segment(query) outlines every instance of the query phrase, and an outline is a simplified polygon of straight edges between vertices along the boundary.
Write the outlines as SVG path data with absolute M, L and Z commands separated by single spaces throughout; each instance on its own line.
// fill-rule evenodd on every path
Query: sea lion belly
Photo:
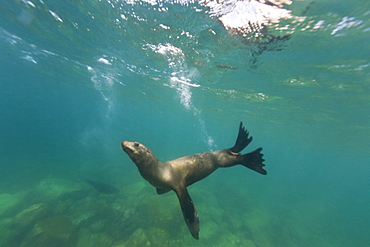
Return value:
M 229 149 L 223 149 L 225 150 L 210 151 L 182 157 L 177 159 L 165 162 L 167 164 L 171 166 L 175 173 L 181 173 L 180 177 L 182 177 L 185 181 L 185 186 L 188 186 L 206 177 L 212 173 L 220 167 L 228 167 L 237 164 L 237 154 L 233 154 Z

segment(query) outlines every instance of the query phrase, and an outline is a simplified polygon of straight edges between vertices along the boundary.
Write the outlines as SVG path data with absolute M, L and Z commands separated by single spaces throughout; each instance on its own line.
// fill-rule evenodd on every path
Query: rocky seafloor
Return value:
M 286 242 L 295 243 L 294 236 L 297 244 L 305 239 L 305 233 L 286 223 L 282 224 L 282 219 L 275 214 L 270 213 L 266 210 L 258 209 L 243 191 L 236 188 L 231 193 L 240 198 L 234 201 L 221 199 L 201 186 L 189 188 L 192 197 L 197 199 L 196 204 L 200 217 L 200 240 L 193 240 L 185 224 L 177 198 L 173 192 L 162 195 L 156 195 L 155 190 L 145 181 L 136 182 L 124 188 L 120 188 L 120 192 L 113 194 L 104 194 L 96 191 L 84 181 L 73 181 L 57 178 L 47 178 L 40 181 L 33 186 L 16 193 L 6 193 L 0 194 L 0 227 L 2 231 L 0 239 L 0 246 L 7 247 L 95 247 L 172 246 L 244 246 L 248 247 L 261 246 L 283 246 Z M 242 203 L 239 207 L 234 203 Z

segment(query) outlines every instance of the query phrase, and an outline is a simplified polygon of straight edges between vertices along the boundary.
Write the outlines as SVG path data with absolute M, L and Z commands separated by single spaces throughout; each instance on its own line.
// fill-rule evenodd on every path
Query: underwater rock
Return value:
M 68 214 L 72 220 L 74 225 L 78 228 L 85 227 L 89 226 L 89 225 L 98 220 L 100 216 L 98 214 L 97 207 L 99 207 L 100 201 L 95 198 L 90 197 L 86 197 L 82 199 L 77 201 L 74 201 L 72 205 L 69 207 Z
M 86 188 L 83 183 L 81 183 L 60 179 L 51 178 L 47 178 L 39 182 L 36 189 L 37 195 L 41 197 L 40 199 L 49 200 L 59 200 L 72 199 L 76 200 L 82 198 L 88 194 L 87 186 Z
M 245 240 L 244 241 L 245 245 L 243 246 L 248 247 L 257 247 L 257 246 L 252 240 L 248 239 L 247 239 Z
M 100 247 L 111 246 L 114 242 L 113 238 L 109 235 L 106 233 L 93 233 L 87 228 L 81 228 L 78 233 L 78 237 L 76 247 Z
M 32 229 L 23 240 L 20 247 L 73 247 L 75 246 L 75 239 L 73 235 L 73 226 L 71 220 L 65 217 L 59 216 L 51 217 L 39 221 L 34 225 Z
M 91 224 L 98 219 L 98 216 L 96 212 L 92 211 L 88 211 L 86 212 L 80 212 L 78 215 L 78 212 L 72 212 L 75 217 L 73 217 L 73 223 L 76 227 L 87 226 Z
M 143 193 L 144 193 L 144 191 L 148 190 L 148 187 L 146 183 L 142 181 L 138 181 L 140 182 L 133 183 L 129 185 L 128 185 L 124 188 L 123 189 L 124 194 L 129 195 L 139 195 Z
M 51 215 L 51 210 L 50 206 L 44 203 L 38 203 L 40 204 L 35 204 L 27 208 L 21 212 L 16 215 L 12 223 L 16 226 L 22 228 L 28 227 L 29 226 L 46 217 Z
M 128 208 L 122 205 L 118 207 L 113 207 L 113 211 L 106 229 L 113 238 L 118 239 L 126 238 L 133 234 L 133 233 L 138 227 L 147 225 L 146 219 L 139 216 L 136 211 L 136 208 Z
M 7 226 L 1 227 L 3 229 L 2 234 L 6 238 L 9 243 L 6 245 L 0 245 L 1 246 L 19 246 L 20 242 L 25 234 L 29 232 L 33 225 L 38 221 L 46 217 L 48 217 L 52 215 L 51 209 L 49 206 L 43 203 L 35 204 L 27 208 L 21 212 L 16 215 L 15 217 L 11 219 Z M 18 242 L 16 245 L 8 244 L 11 242 Z
M 216 234 L 219 234 L 220 226 L 214 222 L 212 221 L 208 221 L 202 224 L 202 228 L 201 235 L 202 239 L 206 239 L 205 240 L 213 238 Z
M 127 247 L 124 243 L 120 243 L 116 245 L 113 246 L 116 247 Z
M 103 232 L 104 233 L 97 233 L 92 235 L 91 240 L 92 244 L 88 246 L 90 247 L 98 247 L 107 246 L 111 246 L 114 242 L 113 238 L 108 234 Z
M 9 246 L 19 246 L 20 242 L 19 244 L 18 233 L 18 231 L 12 227 L 12 218 L 6 218 L 4 219 L 0 218 L 0 227 L 1 231 L 0 240 L 0 246 L 4 246 L 8 247 Z
M 239 244 L 241 246 L 239 242 L 239 239 L 235 235 L 228 231 L 226 231 L 221 235 L 220 235 L 217 242 L 221 245 L 219 246 L 235 246 L 235 244 Z
M 125 246 L 129 247 L 138 246 L 142 247 L 149 246 L 147 247 L 151 246 L 151 244 L 145 232 L 142 228 L 138 228 L 130 237 L 125 243 Z
M 89 247 L 90 245 L 90 243 L 91 233 L 89 229 L 82 227 L 78 232 L 77 236 L 77 240 L 76 247 Z
M 153 196 L 142 202 L 142 207 L 139 213 L 139 217 L 143 217 L 146 218 L 146 222 L 155 226 L 162 228 L 169 226 L 169 229 L 173 228 L 168 225 L 173 225 L 177 224 L 181 226 L 182 219 L 178 204 L 177 198 L 174 194 L 170 193 L 167 195 Z M 180 218 L 179 216 L 180 213 Z
M 244 224 L 245 226 L 253 231 L 264 230 L 265 226 L 269 226 L 267 225 L 271 224 L 271 219 L 272 221 L 270 214 L 266 211 L 259 209 L 254 209 L 254 210 L 247 212 L 244 217 Z
M 233 246 L 237 247 L 241 246 L 246 247 L 257 247 L 257 246 L 253 241 L 244 238 L 234 234 L 228 231 L 225 231 L 218 239 L 217 243 L 219 244 L 216 246 Z M 262 246 L 265 247 L 265 245 L 258 245 L 258 246 Z
M 265 210 L 261 209 L 255 209 L 251 211 L 250 211 L 244 215 L 244 225 L 246 230 L 250 233 L 251 237 L 258 247 L 259 246 L 274 246 L 272 239 L 266 236 L 266 232 L 271 232 L 271 226 L 275 224 L 276 224 L 276 219 L 273 214 L 272 214 Z
M 23 201 L 24 194 L 23 192 L 21 193 L 11 194 L 3 193 L 5 194 L 0 194 L 0 216 L 4 217 L 5 216 L 12 213 L 16 212 L 20 206 L 22 201 Z
M 154 227 L 155 228 L 151 228 L 147 231 L 146 232 L 147 237 L 151 244 L 151 246 L 167 246 L 165 243 L 169 240 L 170 236 L 168 232 L 163 229 L 158 228 Z
M 134 217 L 136 214 L 135 208 L 125 206 L 125 200 L 117 200 L 111 201 L 109 197 L 93 193 L 94 194 L 84 198 L 72 204 L 68 211 L 68 214 L 77 228 L 87 228 L 95 234 L 103 232 L 107 232 L 114 239 L 118 240 L 126 238 L 132 234 L 138 227 L 145 224 L 145 220 L 143 220 L 142 224 L 138 224 L 138 217 Z
M 78 232 L 76 247 L 90 247 L 91 245 L 90 240 L 91 242 L 91 235 L 92 235 L 91 231 L 87 228 L 81 228 Z
M 120 192 L 121 191 L 117 188 L 111 185 L 105 183 L 94 181 L 87 179 L 84 180 L 91 185 L 97 191 L 101 193 L 108 194 L 115 194 Z
M 103 231 L 108 223 L 105 219 L 99 219 L 101 220 L 97 220 L 92 223 L 89 228 L 95 233 L 95 232 L 97 233 Z
M 125 202 L 126 206 L 131 207 L 136 207 L 142 204 L 140 202 L 149 196 L 153 195 L 153 189 L 148 186 L 147 185 L 147 184 L 141 181 L 136 183 L 128 185 L 123 188 L 122 189 L 122 193 L 126 198 Z
M 141 227 L 145 227 L 145 229 L 156 228 L 160 229 L 164 232 L 168 233 L 171 238 L 181 238 L 185 233 L 187 237 L 188 230 L 185 224 L 182 223 L 183 219 L 181 216 L 181 210 L 178 205 L 178 199 L 174 193 L 168 193 L 164 195 L 155 195 L 149 198 L 142 199 L 141 204 L 138 208 L 137 213 L 134 217 L 135 221 L 135 225 Z

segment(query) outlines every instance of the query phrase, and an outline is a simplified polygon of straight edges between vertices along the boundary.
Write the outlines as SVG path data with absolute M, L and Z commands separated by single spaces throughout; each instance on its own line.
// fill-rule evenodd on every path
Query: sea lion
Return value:
M 205 152 L 182 157 L 177 159 L 165 162 L 160 162 L 155 156 L 149 148 L 137 142 L 122 141 L 121 145 L 123 149 L 129 156 L 136 165 L 143 178 L 156 188 L 158 194 L 162 194 L 172 190 L 175 192 L 179 200 L 185 221 L 192 235 L 195 239 L 199 239 L 199 221 L 198 214 L 191 198 L 187 190 L 188 186 L 208 176 L 218 168 L 230 167 L 235 165 L 240 164 L 264 175 L 268 174 L 263 168 L 262 148 L 259 148 L 249 153 L 242 155 L 239 153 L 252 141 L 252 137 L 248 137 L 249 133 L 243 126 L 241 121 L 239 128 L 238 136 L 235 145 L 231 148 L 221 150 Z

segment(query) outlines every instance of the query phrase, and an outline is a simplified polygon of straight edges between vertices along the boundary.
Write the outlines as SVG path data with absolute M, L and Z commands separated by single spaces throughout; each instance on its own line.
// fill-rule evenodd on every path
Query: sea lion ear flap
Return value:
M 176 190 L 175 191 L 179 199 L 184 218 L 185 221 L 192 235 L 195 239 L 199 239 L 199 229 L 200 231 L 199 224 L 199 219 L 198 214 L 190 196 L 187 190 L 184 186 L 184 188 Z

